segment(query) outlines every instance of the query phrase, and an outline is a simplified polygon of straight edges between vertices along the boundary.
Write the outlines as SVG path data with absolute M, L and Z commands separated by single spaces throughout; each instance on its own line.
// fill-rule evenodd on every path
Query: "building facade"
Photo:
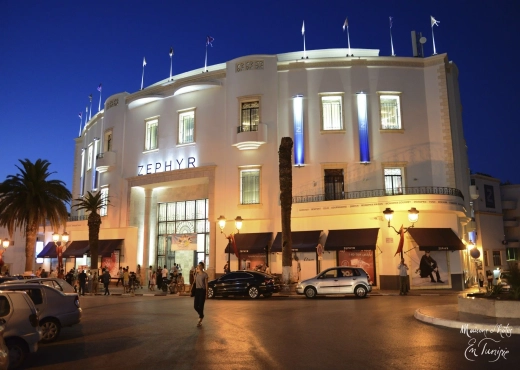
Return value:
M 464 288 L 474 273 L 466 245 L 470 218 L 469 171 L 462 122 L 457 66 L 444 54 L 426 58 L 380 57 L 377 50 L 353 49 L 354 57 L 345 57 L 347 49 L 308 50 L 306 60 L 298 53 L 246 56 L 201 70 L 186 72 L 131 94 L 124 92 L 108 97 L 102 110 L 88 122 L 75 142 L 73 198 L 100 191 L 111 201 L 101 212 L 102 266 L 158 266 L 178 264 L 186 271 L 203 259 L 211 276 L 220 275 L 229 258 L 232 270 L 269 265 L 272 273 L 281 273 L 281 231 L 278 172 L 278 149 L 282 136 L 294 139 L 292 227 L 294 280 L 307 278 L 332 265 L 347 264 L 365 267 L 378 288 L 397 288 L 399 228 L 404 225 L 404 258 L 409 265 L 411 288 Z M 87 216 L 74 209 L 66 230 L 70 235 L 66 265 L 89 262 Z M 427 275 L 420 265 L 428 249 L 438 269 Z M 243 220 L 241 231 L 234 236 L 236 247 L 225 238 L 236 231 L 232 221 L 239 215 Z M 413 207 L 419 211 L 419 221 L 411 225 L 406 212 Z M 216 218 L 224 214 L 229 221 L 221 234 Z M 382 212 L 390 207 L 395 213 L 390 227 Z M 318 257 L 318 244 L 325 248 Z

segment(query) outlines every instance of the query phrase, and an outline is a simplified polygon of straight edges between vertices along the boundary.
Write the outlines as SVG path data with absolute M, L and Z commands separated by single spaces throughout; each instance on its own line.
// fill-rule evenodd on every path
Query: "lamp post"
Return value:
M 60 274 L 63 269 L 63 260 L 62 255 L 66 248 L 66 245 L 69 240 L 69 235 L 65 232 L 61 235 L 55 232 L 52 236 L 53 241 L 56 245 L 56 250 L 58 258 L 58 274 Z M 60 240 L 61 237 L 61 242 Z
M 231 271 L 230 266 L 231 240 L 235 233 L 233 232 L 227 236 L 224 234 L 225 238 L 228 239 L 228 243 L 227 247 L 228 251 L 228 261 L 227 259 L 228 270 Z M 226 224 L 226 219 L 222 214 L 217 220 L 222 233 L 224 233 L 224 229 Z M 243 220 L 239 215 L 235 219 L 235 226 L 237 231 L 236 233 L 238 234 L 242 226 Z
M 0 238 L 1 242 L 1 246 L 4 248 L 0 250 L 0 273 L 3 273 L 2 269 L 3 269 L 4 262 L 3 259 L 3 255 L 7 249 L 10 245 L 10 243 L 11 243 L 9 239 L 5 239 L 1 240 Z
M 415 223 L 418 221 L 419 213 L 419 211 L 414 207 L 412 207 L 408 212 L 408 219 L 411 223 L 411 226 L 404 228 L 403 229 L 403 235 L 411 228 L 413 228 Z M 401 235 L 401 232 L 395 229 L 395 227 L 391 226 L 391 219 L 392 221 L 394 211 L 390 208 L 386 208 L 383 212 L 385 218 L 388 222 L 388 227 L 393 229 L 398 235 Z M 400 255 L 401 253 L 401 258 L 403 258 L 403 252 L 401 248 Z

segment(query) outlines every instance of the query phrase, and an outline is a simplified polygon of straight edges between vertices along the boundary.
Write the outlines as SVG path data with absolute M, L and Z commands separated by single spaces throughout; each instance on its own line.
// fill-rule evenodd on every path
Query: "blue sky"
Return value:
M 214 47 L 209 49 L 208 65 L 222 63 L 237 57 L 252 54 L 274 54 L 302 50 L 301 25 L 305 19 L 307 50 L 346 47 L 346 37 L 341 28 L 347 15 L 352 48 L 380 49 L 380 55 L 390 55 L 388 16 L 394 16 L 393 35 L 395 53 L 400 56 L 412 56 L 410 30 L 422 31 L 427 40 L 425 54 L 432 55 L 430 14 L 441 22 L 435 29 L 437 53 L 446 53 L 458 65 L 465 131 L 471 170 L 520 184 L 517 143 L 520 132 L 516 111 L 520 75 L 517 69 L 520 1 L 422 1 L 302 1 L 268 0 L 258 2 L 230 1 L 146 1 L 0 0 L 0 136 L 0 181 L 15 173 L 19 158 L 46 159 L 51 162 L 50 170 L 70 188 L 72 183 L 74 139 L 79 131 L 79 114 L 89 104 L 88 95 L 94 94 L 93 108 L 96 113 L 99 96 L 96 87 L 103 83 L 103 100 L 112 94 L 124 91 L 131 93 L 140 89 L 143 55 L 147 61 L 144 82 L 146 86 L 168 77 L 170 65 L 169 48 L 174 47 L 173 74 L 203 67 L 206 35 L 215 37 Z

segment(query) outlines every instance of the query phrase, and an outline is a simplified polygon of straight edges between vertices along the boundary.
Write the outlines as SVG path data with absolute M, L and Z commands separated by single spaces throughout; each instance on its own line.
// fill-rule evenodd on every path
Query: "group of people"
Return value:
M 158 268 L 155 272 L 152 266 L 149 267 L 148 274 L 148 289 L 154 292 L 156 285 L 159 291 L 163 288 L 163 283 L 166 282 L 167 284 L 167 288 L 171 293 L 184 292 L 185 286 L 185 282 L 180 265 L 174 264 L 169 272 L 166 265 L 162 268 Z
M 129 266 L 126 266 L 126 268 L 120 267 L 118 272 L 116 286 L 117 288 L 119 285 L 120 282 L 124 288 L 124 292 L 127 293 L 133 292 L 137 288 L 142 288 L 141 266 L 138 263 L 137 267 L 136 272 L 129 270 Z

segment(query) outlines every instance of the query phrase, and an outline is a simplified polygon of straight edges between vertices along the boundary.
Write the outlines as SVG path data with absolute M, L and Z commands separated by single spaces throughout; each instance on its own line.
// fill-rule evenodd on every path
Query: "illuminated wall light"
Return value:
M 366 94 L 360 91 L 357 95 L 357 101 L 358 121 L 359 133 L 360 155 L 360 162 L 365 163 L 369 163 L 370 161 L 369 137 L 368 126 L 367 100 Z
M 293 98 L 293 116 L 294 138 L 294 155 L 295 165 L 299 166 L 304 164 L 304 138 L 303 115 L 303 95 L 295 95 Z

